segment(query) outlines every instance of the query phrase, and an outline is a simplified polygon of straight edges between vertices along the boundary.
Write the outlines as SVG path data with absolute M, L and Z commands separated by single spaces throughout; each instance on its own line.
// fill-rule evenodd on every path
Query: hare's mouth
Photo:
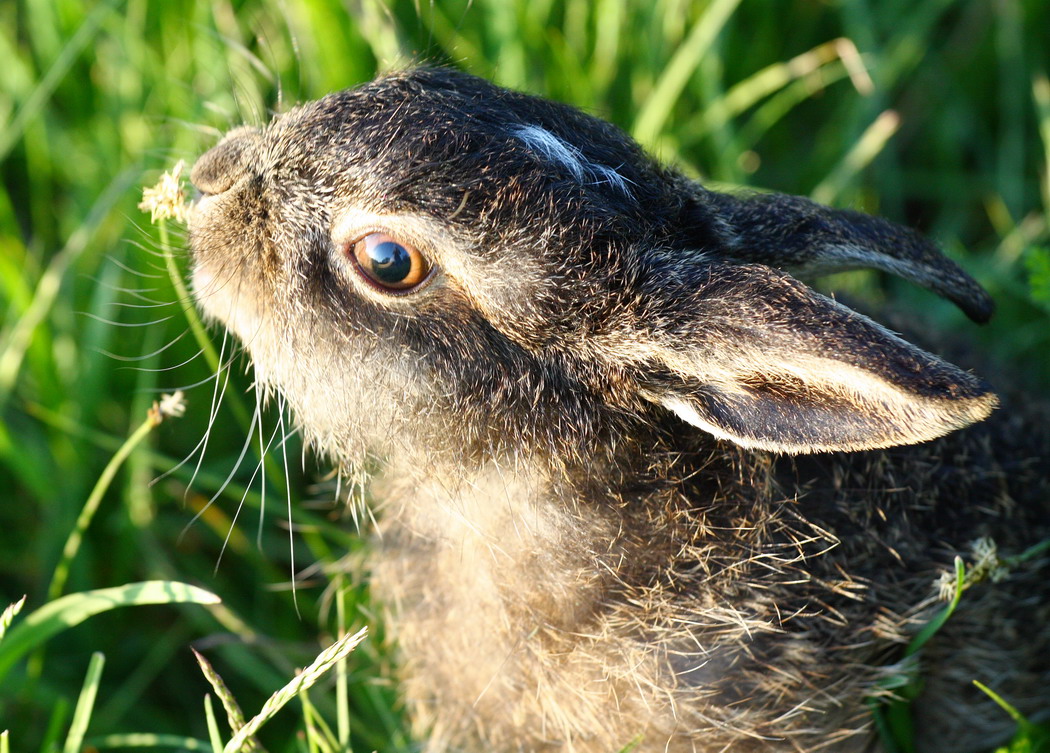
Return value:
M 209 224 L 222 222 L 223 218 L 218 214 L 220 205 L 227 203 L 227 198 L 233 195 L 229 191 L 221 192 L 212 192 L 195 187 L 192 199 L 189 203 L 187 218 L 190 228 L 206 229 Z
M 187 218 L 191 223 L 203 212 L 207 212 L 208 208 L 215 202 L 217 195 L 196 190 L 187 208 Z
M 247 346 L 264 334 L 270 325 L 270 318 L 251 288 L 239 276 L 226 269 L 225 274 L 214 271 L 211 266 L 197 258 L 194 263 L 191 278 L 194 299 L 207 318 L 220 323 Z

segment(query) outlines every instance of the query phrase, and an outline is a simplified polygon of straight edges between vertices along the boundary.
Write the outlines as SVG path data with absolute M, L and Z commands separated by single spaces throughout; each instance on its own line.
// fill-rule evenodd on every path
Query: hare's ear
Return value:
M 831 209 L 800 197 L 777 194 L 762 194 L 737 196 L 703 191 L 694 196 L 695 202 L 689 211 L 696 214 L 692 221 L 687 217 L 685 224 L 700 229 L 710 226 L 712 214 L 727 233 L 728 247 L 722 250 L 732 260 L 766 264 L 806 279 L 848 269 L 873 268 L 893 274 L 925 287 L 955 303 L 973 320 L 982 323 L 990 319 L 995 304 L 981 286 L 949 259 L 932 243 L 911 229 L 855 211 Z
M 983 381 L 899 338 L 871 320 L 815 292 L 788 276 L 762 265 L 711 264 L 699 275 L 692 275 L 691 291 L 668 295 L 666 287 L 642 306 L 610 356 L 635 366 L 641 396 L 714 435 L 746 447 L 794 453 L 878 448 L 925 441 L 985 418 L 998 402 Z

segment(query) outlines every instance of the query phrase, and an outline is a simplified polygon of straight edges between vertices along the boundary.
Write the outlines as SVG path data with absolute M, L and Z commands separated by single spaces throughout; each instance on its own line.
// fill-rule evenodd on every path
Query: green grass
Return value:
M 612 120 L 689 173 L 723 185 L 756 185 L 871 211 L 914 225 L 934 236 L 996 296 L 1000 312 L 989 327 L 976 328 L 933 295 L 870 274 L 837 277 L 838 288 L 909 311 L 1018 370 L 1037 391 L 1050 384 L 1050 89 L 1046 48 L 1050 9 L 1042 0 L 859 0 L 834 4 L 797 0 L 500 0 L 296 2 L 10 0 L 0 5 L 0 490 L 0 607 L 28 595 L 22 618 L 45 605 L 65 548 L 69 575 L 52 597 L 160 580 L 193 583 L 222 597 L 222 606 L 158 604 L 103 612 L 56 633 L 16 662 L 0 683 L 0 745 L 22 752 L 66 746 L 93 652 L 104 654 L 84 739 L 102 745 L 190 746 L 210 738 L 203 698 L 210 690 L 187 646 L 192 642 L 209 659 L 249 717 L 340 632 L 370 625 L 370 636 L 350 657 L 345 695 L 324 678 L 305 706 L 281 711 L 258 734 L 268 751 L 324 749 L 322 732 L 296 739 L 306 717 L 337 725 L 330 739 L 363 751 L 410 750 L 392 687 L 382 678 L 387 660 L 365 586 L 348 574 L 363 550 L 346 510 L 329 504 L 334 486 L 291 445 L 286 483 L 292 494 L 290 538 L 282 457 L 271 459 L 264 504 L 258 480 L 248 489 L 254 455 L 219 494 L 241 450 L 251 409 L 225 401 L 201 466 L 176 466 L 206 432 L 213 384 L 187 389 L 188 414 L 155 428 L 128 456 L 85 525 L 82 511 L 106 465 L 163 390 L 199 383 L 212 373 L 188 325 L 167 268 L 186 265 L 177 231 L 165 243 L 136 206 L 145 187 L 181 158 L 191 161 L 232 124 L 264 121 L 271 111 L 371 78 L 377 70 L 422 61 L 451 63 L 496 81 L 567 101 Z M 71 554 L 66 544 L 80 519 L 84 536 Z M 244 394 L 246 380 L 237 369 L 228 394 Z M 302 577 L 293 595 L 289 582 L 293 570 Z

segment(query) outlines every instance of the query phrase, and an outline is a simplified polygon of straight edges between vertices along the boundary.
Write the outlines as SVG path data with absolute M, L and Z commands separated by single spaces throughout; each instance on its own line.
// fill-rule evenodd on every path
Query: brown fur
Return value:
M 641 735 L 644 750 L 870 750 L 872 729 L 866 702 L 877 680 L 893 670 L 908 639 L 943 605 L 936 583 L 958 554 L 973 563 L 972 543 L 991 536 L 1005 557 L 1044 537 L 1050 488 L 1042 468 L 1013 454 L 1032 450 L 1019 421 L 1002 417 L 984 427 L 905 451 L 863 453 L 793 461 L 718 448 L 687 456 L 650 450 L 637 460 L 651 477 L 673 479 L 684 470 L 697 474 L 642 493 L 604 486 L 616 474 L 599 467 L 575 483 L 492 467 L 474 477 L 412 483 L 411 472 L 390 468 L 399 478 L 382 489 L 384 545 L 376 567 L 376 590 L 392 598 L 397 636 L 407 658 L 407 692 L 421 734 L 430 729 L 433 749 L 473 739 L 470 749 L 614 751 Z M 975 585 L 964 596 L 961 608 L 919 659 L 927 690 L 916 704 L 920 750 L 977 751 L 1008 734 L 1013 722 L 970 685 L 972 678 L 993 684 L 1031 713 L 1046 712 L 1050 670 L 1046 559 L 1017 568 L 1003 582 Z
M 310 443 L 352 473 L 377 458 L 383 468 L 372 481 L 381 535 L 373 564 L 375 591 L 389 605 L 412 719 L 428 750 L 614 752 L 638 738 L 640 751 L 862 751 L 876 745 L 867 701 L 900 665 L 909 637 L 943 606 L 937 585 L 957 555 L 988 568 L 1020 552 L 1050 535 L 1050 436 L 1034 409 L 1008 406 L 983 423 L 998 401 L 984 383 L 788 276 L 860 265 L 894 271 L 953 299 L 975 319 L 988 318 L 992 303 L 974 282 L 918 235 L 890 223 L 788 197 L 732 197 L 714 194 L 655 164 L 618 130 L 580 113 L 448 71 L 421 70 L 393 76 L 301 107 L 261 130 L 239 129 L 199 161 L 192 178 L 203 193 L 190 222 L 197 301 L 245 342 L 263 387 L 281 390 Z M 914 705 L 921 751 L 976 751 L 1008 735 L 1012 721 L 969 684 L 980 678 L 1029 714 L 1050 710 L 1050 558 L 1042 555 L 967 590 L 959 611 L 917 659 L 927 689 Z M 354 241 L 378 230 L 418 249 L 438 270 L 424 288 L 394 295 L 368 283 L 352 260 Z

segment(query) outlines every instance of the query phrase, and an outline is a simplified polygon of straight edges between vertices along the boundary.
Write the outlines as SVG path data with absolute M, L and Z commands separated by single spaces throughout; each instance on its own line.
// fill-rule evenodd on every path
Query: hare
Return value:
M 1006 570 L 1002 563 L 1050 536 L 1049 438 L 1034 409 L 994 411 L 999 401 L 983 380 L 919 348 L 796 279 L 859 266 L 892 272 L 950 299 L 979 322 L 994 308 L 983 289 L 919 235 L 889 222 L 784 195 L 720 195 L 657 163 L 620 130 L 587 114 L 450 70 L 424 68 L 394 74 L 293 109 L 262 128 L 238 127 L 198 160 L 191 177 L 199 192 L 189 221 L 195 295 L 202 310 L 242 340 L 261 384 L 284 395 L 311 446 L 345 468 L 379 467 L 369 482 L 380 515 L 371 575 L 399 647 L 407 705 L 427 751 L 693 751 L 870 751 L 879 747 L 868 702 L 905 663 L 917 661 L 925 689 L 913 706 L 919 751 L 980 750 L 1010 734 L 1013 722 L 970 683 L 980 679 L 1032 716 L 1050 709 L 1050 561 L 1038 552 Z M 944 604 L 937 584 L 958 555 L 1001 577 L 968 590 L 955 614 L 915 658 L 903 660 L 907 642 Z

